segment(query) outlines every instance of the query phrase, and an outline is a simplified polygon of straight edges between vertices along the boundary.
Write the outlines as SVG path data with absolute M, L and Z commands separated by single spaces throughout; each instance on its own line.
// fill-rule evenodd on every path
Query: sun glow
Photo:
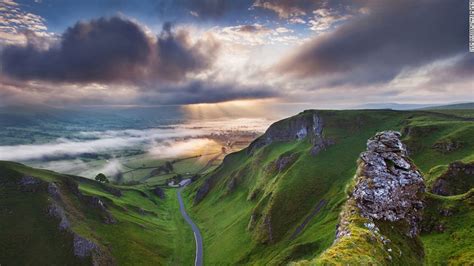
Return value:
M 206 119 L 227 118 L 250 117 L 269 117 L 269 108 L 274 104 L 280 102 L 276 99 L 252 99 L 250 100 L 238 100 L 216 103 L 202 103 L 183 106 L 186 115 L 191 119 Z

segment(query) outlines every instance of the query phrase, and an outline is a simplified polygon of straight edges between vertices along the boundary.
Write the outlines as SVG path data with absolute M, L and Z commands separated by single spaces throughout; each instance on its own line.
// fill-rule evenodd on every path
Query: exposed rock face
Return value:
M 250 155 L 257 149 L 274 142 L 283 141 L 288 141 L 301 140 L 309 137 L 313 147 L 311 151 L 311 155 L 317 155 L 320 151 L 335 143 L 334 141 L 323 137 L 323 133 L 324 125 L 322 117 L 316 113 L 311 114 L 303 114 L 280 121 L 270 126 L 265 133 L 250 144 L 247 151 Z
M 42 190 L 44 187 L 45 182 L 37 178 L 30 176 L 24 176 L 18 181 L 18 185 L 19 185 L 22 192 L 36 192 Z
M 56 218 L 60 220 L 59 227 L 60 230 L 69 230 L 70 226 L 70 223 L 66 215 L 64 210 L 60 205 L 56 203 L 52 203 L 48 208 L 48 214 L 51 216 Z
M 52 196 L 54 199 L 59 200 L 61 199 L 60 191 L 58 186 L 54 183 L 49 183 L 48 186 L 47 190 L 50 196 Z
M 411 229 L 407 232 L 410 236 L 414 236 L 419 232 L 418 223 L 421 219 L 421 210 L 423 207 L 421 196 L 425 189 L 423 178 L 415 165 L 413 165 L 408 157 L 406 149 L 400 140 L 400 133 L 392 131 L 386 131 L 377 134 L 367 142 L 367 151 L 362 153 L 358 162 L 358 167 L 355 187 L 351 197 L 355 200 L 357 206 L 360 210 L 362 216 L 378 220 L 394 221 L 405 220 L 409 223 Z
M 448 140 L 450 139 L 441 141 L 436 142 L 433 146 L 433 149 L 437 150 L 438 152 L 445 153 L 450 153 L 459 149 L 460 148 L 462 148 L 463 144 L 462 142 L 454 140 Z
M 117 223 L 117 221 L 113 216 L 107 209 L 107 205 L 98 197 L 94 196 L 86 196 L 84 195 L 81 197 L 84 202 L 90 206 L 99 210 L 101 214 L 103 222 L 106 224 L 113 224 Z
M 204 199 L 204 198 L 208 193 L 211 187 L 211 184 L 212 180 L 210 179 L 206 179 L 202 185 L 201 185 L 196 193 L 194 201 L 194 204 L 197 204 Z
M 75 255 L 81 258 L 84 258 L 89 257 L 93 255 L 93 252 L 98 252 L 99 249 L 97 245 L 93 242 L 76 234 L 74 234 L 74 238 L 73 242 L 74 252 Z
M 440 176 L 432 185 L 431 191 L 435 194 L 446 196 L 453 195 L 462 194 L 468 191 L 474 186 L 474 162 L 468 163 L 458 162 L 454 162 L 449 165 L 447 171 Z
M 287 169 L 295 162 L 298 157 L 298 154 L 293 153 L 291 154 L 286 154 L 280 155 L 278 159 L 276 161 L 272 162 L 272 168 L 276 169 L 277 172 L 282 172 Z
M 155 195 L 162 199 L 166 198 L 165 197 L 165 194 L 162 188 L 158 187 L 155 187 L 152 191 Z
M 121 190 L 107 185 L 104 185 L 103 188 L 108 192 L 113 195 L 117 197 L 121 197 L 123 195 Z
M 238 183 L 237 177 L 232 177 L 228 183 L 227 184 L 227 192 L 229 192 L 229 193 L 234 191 L 237 187 Z

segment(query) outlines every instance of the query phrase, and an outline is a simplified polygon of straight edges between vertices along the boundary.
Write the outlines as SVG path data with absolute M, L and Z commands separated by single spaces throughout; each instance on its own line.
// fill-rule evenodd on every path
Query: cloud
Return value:
M 40 16 L 21 10 L 20 5 L 14 1 L 0 1 L 0 45 L 21 45 L 26 43 L 26 35 L 30 33 L 34 33 L 38 36 L 47 37 L 52 37 L 52 34 L 48 32 L 48 30 L 45 24 L 45 20 Z
M 248 0 L 231 1 L 227 0 L 177 0 L 173 1 L 174 5 L 182 8 L 187 9 L 194 13 L 192 16 L 201 18 L 202 19 L 214 19 L 223 17 L 225 15 L 233 12 L 246 11 L 247 8 L 251 6 L 251 2 Z
M 438 87 L 441 85 L 445 85 L 448 83 L 461 83 L 467 81 L 470 87 L 472 93 L 472 87 L 474 83 L 473 79 L 474 67 L 474 57 L 471 53 L 467 52 L 458 56 L 446 63 L 435 67 L 429 71 L 425 75 L 428 79 L 426 85 L 433 87 L 434 86 Z
M 329 30 L 334 24 L 344 21 L 350 18 L 352 16 L 349 14 L 344 14 L 337 10 L 324 8 L 320 8 L 320 9 L 313 11 L 314 17 L 313 19 L 309 20 L 310 28 L 310 29 L 314 31 L 321 32 Z
M 275 68 L 278 74 L 290 74 L 298 77 L 318 79 L 328 86 L 335 86 L 343 84 L 367 84 L 391 81 L 405 69 L 420 67 L 440 59 L 448 58 L 466 50 L 468 41 L 467 14 L 466 8 L 468 1 L 421 0 L 417 1 L 401 0 L 403 1 L 378 1 L 368 6 L 370 11 L 340 26 L 336 30 L 316 37 L 293 54 L 281 61 Z
M 43 50 L 34 43 L 34 38 L 30 37 L 26 46 L 11 45 L 4 48 L 1 54 L 1 62 L 4 74 L 21 80 L 39 80 L 69 82 L 130 82 L 135 83 L 157 79 L 174 81 L 184 78 L 186 74 L 199 72 L 209 67 L 215 58 L 219 45 L 210 37 L 193 43 L 185 30 L 181 30 L 176 33 L 172 31 L 170 24 L 165 24 L 162 33 L 155 38 L 148 36 L 138 24 L 122 17 L 111 17 L 79 22 L 65 31 L 62 35 L 59 43 Z
M 296 16 L 301 16 L 306 15 L 308 11 L 315 8 L 316 4 L 314 0 L 256 0 L 252 6 L 270 10 L 278 14 L 279 17 L 284 18 L 288 18 Z
M 234 100 L 272 98 L 279 96 L 277 92 L 268 87 L 257 85 L 252 86 L 248 85 L 243 85 L 238 83 L 224 82 L 215 82 L 211 80 L 195 80 L 184 84 L 174 85 L 167 87 L 163 87 L 159 90 L 151 89 L 147 91 L 144 91 L 141 97 L 138 101 L 148 104 L 161 104 L 165 103 L 170 104 L 184 104 L 207 103 L 215 103 Z
M 191 148 L 184 148 L 192 144 L 194 139 L 203 139 L 212 134 L 218 134 L 227 131 L 240 131 L 244 132 L 263 131 L 269 122 L 263 119 L 236 119 L 235 124 L 229 124 L 225 117 L 224 120 L 220 120 L 189 122 L 184 124 L 170 125 L 166 128 L 155 128 L 139 130 L 132 129 L 122 130 L 91 131 L 79 132 L 69 139 L 61 138 L 51 142 L 43 144 L 13 145 L 5 146 L 0 146 L 0 160 L 20 161 L 44 159 L 57 159 L 89 153 L 95 154 L 100 153 L 114 154 L 115 152 L 132 148 L 152 151 L 156 153 L 166 147 L 167 150 L 162 152 L 169 154 L 174 153 L 179 155 L 193 149 Z M 66 163 L 62 164 L 59 161 L 57 167 L 69 167 Z M 181 142 L 185 143 L 174 150 L 174 144 L 180 144 Z
M 156 43 L 156 48 L 157 58 L 153 65 L 153 72 L 160 76 L 162 79 L 179 80 L 183 78 L 187 73 L 194 72 L 198 72 L 204 69 L 208 69 L 216 59 L 217 52 L 220 46 L 218 42 L 210 35 L 193 43 L 187 31 L 183 30 L 173 33 L 171 30 L 171 24 L 165 23 L 163 30 Z
M 306 22 L 299 17 L 308 16 L 320 9 L 326 10 L 350 12 L 351 10 L 360 8 L 371 0 L 255 0 L 252 7 L 255 7 L 269 10 L 275 13 L 281 18 L 288 19 L 292 23 L 304 23 Z

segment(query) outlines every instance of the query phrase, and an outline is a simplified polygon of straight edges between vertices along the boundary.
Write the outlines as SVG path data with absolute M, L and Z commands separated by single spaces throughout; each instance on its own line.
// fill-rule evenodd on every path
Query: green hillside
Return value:
M 204 242 L 204 261 L 206 265 L 248 264 L 254 265 L 309 264 L 335 264 L 348 259 L 361 263 L 418 263 L 422 260 L 428 265 L 473 263 L 474 209 L 474 111 L 463 110 L 461 114 L 424 111 L 363 110 L 332 111 L 309 110 L 277 122 L 245 149 L 227 156 L 221 165 L 203 176 L 186 188 L 184 194 L 189 213 L 201 230 Z M 153 186 L 149 183 L 125 186 L 102 184 L 92 180 L 28 167 L 18 163 L 0 161 L 0 265 L 15 265 L 89 265 L 93 263 L 104 265 L 190 265 L 194 259 L 194 241 L 192 231 L 181 217 L 175 190 Z M 409 256 L 386 260 L 387 255 L 373 239 L 373 234 L 365 228 L 368 221 L 352 210 L 354 206 L 346 197 L 353 188 L 359 154 L 366 149 L 367 140 L 376 133 L 384 130 L 396 130 L 402 133 L 401 141 L 407 145 L 408 155 L 424 177 L 426 186 L 424 211 L 420 236 L 414 240 L 406 238 L 389 224 L 377 223 L 377 227 L 392 239 L 393 245 Z M 334 250 L 336 227 L 341 218 L 352 222 L 356 242 L 346 241 Z M 374 261 L 366 255 L 380 256 Z
M 458 160 L 467 162 L 474 161 L 474 122 L 468 117 L 420 111 L 363 110 L 359 111 L 314 111 L 310 110 L 273 124 L 262 137 L 251 144 L 249 148 L 227 156 L 221 166 L 188 189 L 187 200 L 193 205 L 192 214 L 203 232 L 206 262 L 210 265 L 231 263 L 272 264 L 282 264 L 294 261 L 315 259 L 332 244 L 340 211 L 346 199 L 345 189 L 356 172 L 356 160 L 365 147 L 367 139 L 382 130 L 397 130 L 403 133 L 403 141 L 407 144 L 410 156 L 421 171 L 427 175 L 435 175 L 438 168 Z M 472 232 L 462 240 L 449 236 L 454 227 L 442 232 L 425 230 L 421 238 L 426 251 L 426 261 L 451 262 L 450 257 L 434 258 L 445 244 L 435 240 L 449 238 L 453 246 L 460 246 L 465 239 L 474 236 Z M 305 127 L 308 131 L 321 125 L 321 134 L 309 134 L 303 138 L 298 137 L 301 128 Z M 459 215 L 472 215 L 472 205 L 466 204 Z M 436 196 L 441 201 L 453 199 Z M 474 259 L 467 254 L 465 258 Z
M 166 190 L 164 199 L 152 192 L 152 187 L 141 186 L 125 187 L 106 185 L 84 178 L 59 174 L 51 171 L 34 169 L 17 163 L 7 162 L 0 162 L 0 251 L 0 265 L 89 265 L 94 262 L 103 265 L 164 265 L 189 264 L 193 259 L 194 246 L 191 231 L 187 226 L 179 213 L 176 192 Z

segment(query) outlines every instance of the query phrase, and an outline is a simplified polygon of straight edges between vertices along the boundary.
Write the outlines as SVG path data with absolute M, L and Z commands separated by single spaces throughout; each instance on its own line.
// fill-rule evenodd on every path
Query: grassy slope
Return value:
M 5 162 L 0 162 L 0 182 L 10 182 L 11 186 L 0 186 L 1 211 L 7 213 L 11 210 L 14 214 L 2 216 L 0 223 L 0 249 L 7 252 L 0 252 L 0 263 L 7 263 L 30 264 L 39 260 L 40 264 L 56 264 L 87 263 L 87 261 L 80 261 L 72 255 L 72 239 L 68 234 L 62 233 L 57 229 L 57 221 L 46 215 L 46 210 L 51 200 L 47 192 L 35 193 L 19 192 L 16 183 L 22 176 L 29 175 L 37 177 L 45 181 L 60 183 L 69 178 L 76 180 L 79 184 L 80 191 L 84 194 L 98 196 L 108 205 L 111 212 L 119 222 L 111 225 L 104 224 L 89 206 L 86 206 L 73 195 L 62 188 L 63 201 L 67 203 L 66 211 L 74 232 L 94 241 L 110 253 L 118 264 L 151 265 L 164 265 L 188 264 L 193 261 L 194 247 L 192 239 L 192 233 L 180 215 L 175 190 L 166 190 L 166 199 L 162 200 L 152 194 L 146 186 L 122 187 L 123 196 L 117 197 L 108 193 L 96 182 L 78 177 L 68 177 L 49 171 L 30 168 L 20 164 Z M 145 214 L 140 213 L 139 208 L 146 210 Z M 26 254 L 21 256 L 17 254 Z
M 392 129 L 399 130 L 410 128 L 410 133 L 405 137 L 405 141 L 414 147 L 412 157 L 422 171 L 427 172 L 434 167 L 472 156 L 474 144 L 469 136 L 474 135 L 474 123 L 452 116 L 426 112 L 378 111 L 319 111 L 325 122 L 324 135 L 334 139 L 338 143 L 314 157 L 309 156 L 310 145 L 307 141 L 283 143 L 274 143 L 259 150 L 250 157 L 244 151 L 228 156 L 224 164 L 208 176 L 218 181 L 204 200 L 193 208 L 192 216 L 196 219 L 203 232 L 206 264 L 246 262 L 256 264 L 283 263 L 295 260 L 314 258 L 332 244 L 339 212 L 345 200 L 344 188 L 355 172 L 355 162 L 360 152 L 365 149 L 366 140 L 377 131 Z M 282 173 L 273 173 L 265 169 L 283 153 L 296 153 L 300 155 L 294 164 Z M 289 239 L 294 230 L 306 217 L 321 199 L 328 200 L 327 204 L 308 224 L 302 234 L 293 240 Z M 273 225 L 272 231 L 276 240 L 268 244 L 268 234 L 261 220 L 249 231 L 248 226 L 252 213 L 270 217 Z M 463 144 L 458 150 L 448 153 L 442 153 L 432 148 L 434 143 L 448 140 L 462 140 Z M 238 185 L 234 191 L 229 192 L 227 186 L 231 179 L 237 177 Z M 194 194 L 199 184 L 188 190 L 187 199 L 191 205 Z M 441 246 L 425 244 L 428 250 L 438 250 Z M 253 191 L 260 191 L 255 200 L 248 200 Z M 429 257 L 433 253 L 427 252 Z
M 469 192 L 459 195 L 446 197 L 429 194 L 427 196 L 427 207 L 424 212 L 422 241 L 424 243 L 426 255 L 426 263 L 430 265 L 441 265 L 445 264 L 458 265 L 472 265 L 474 261 L 474 187 Z M 438 229 L 442 226 L 442 230 Z

